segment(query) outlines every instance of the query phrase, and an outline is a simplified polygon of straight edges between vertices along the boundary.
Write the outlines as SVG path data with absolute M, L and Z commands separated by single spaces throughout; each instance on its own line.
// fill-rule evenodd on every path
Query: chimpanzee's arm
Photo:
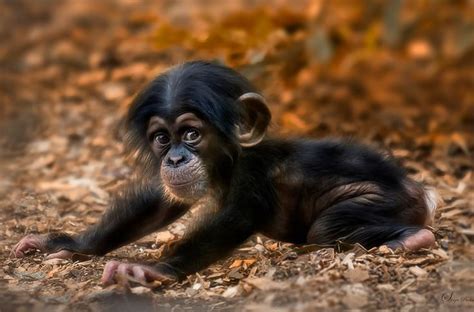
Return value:
M 156 267 L 162 273 L 171 273 L 177 277 L 182 278 L 189 274 L 193 273 L 205 268 L 211 264 L 227 255 L 252 235 L 256 231 L 257 223 L 255 213 L 262 209 L 254 202 L 252 206 L 247 205 L 243 200 L 230 206 L 224 208 L 216 213 L 210 218 L 203 222 L 175 245 Z
M 108 262 L 104 269 L 102 278 L 102 282 L 107 285 L 117 282 L 117 274 L 132 281 L 147 285 L 152 281 L 159 281 L 164 282 L 170 280 L 182 279 L 187 275 L 198 271 L 206 267 L 212 263 L 224 257 L 254 233 L 256 229 L 256 220 L 253 214 L 253 208 L 257 209 L 260 207 L 240 205 L 240 203 L 224 208 L 217 212 L 179 242 L 175 244 L 166 256 L 159 263 L 152 265 L 147 265 L 127 263 L 122 263 L 115 261 Z
M 16 245 L 13 251 L 14 256 L 22 256 L 26 250 L 36 248 L 49 253 L 56 253 L 62 250 L 84 254 L 101 255 L 142 237 L 170 223 L 186 212 L 190 206 L 184 204 L 172 203 L 165 199 L 161 192 L 146 186 L 133 185 L 127 188 L 125 192 L 116 198 L 111 206 L 104 214 L 99 222 L 77 236 L 73 236 L 63 233 L 52 233 L 44 236 L 34 235 L 27 236 Z

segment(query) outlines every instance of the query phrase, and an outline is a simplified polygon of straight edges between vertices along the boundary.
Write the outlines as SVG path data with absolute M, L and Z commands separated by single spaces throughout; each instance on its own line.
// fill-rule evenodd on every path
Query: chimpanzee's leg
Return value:
M 366 201 L 361 201 L 359 197 L 351 200 L 346 200 L 326 209 L 315 221 L 312 225 L 307 235 L 307 239 L 308 243 L 324 245 L 334 245 L 338 240 L 349 244 L 358 243 L 369 249 L 376 246 L 385 245 L 393 249 L 400 248 L 404 248 L 410 250 L 415 250 L 432 246 L 435 242 L 434 235 L 428 230 L 423 228 L 423 225 L 412 225 L 402 224 L 393 213 L 397 207 L 391 207 L 389 203 L 379 202 L 377 207 L 373 206 Z

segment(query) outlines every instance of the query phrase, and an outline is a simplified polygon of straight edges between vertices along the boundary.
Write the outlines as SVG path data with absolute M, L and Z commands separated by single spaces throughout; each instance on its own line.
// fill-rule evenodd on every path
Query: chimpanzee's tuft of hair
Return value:
M 147 126 L 151 117 L 157 115 L 170 121 L 185 112 L 192 112 L 215 127 L 226 142 L 237 145 L 235 126 L 239 122 L 240 108 L 236 101 L 241 95 L 247 92 L 257 92 L 246 78 L 234 70 L 216 63 L 204 61 L 194 61 L 173 67 L 161 74 L 148 84 L 135 98 L 129 110 L 126 120 L 127 133 L 126 142 L 129 154 L 136 156 L 137 163 L 148 168 L 143 168 L 146 172 L 158 166 L 153 165 L 156 158 L 151 153 L 146 135 Z

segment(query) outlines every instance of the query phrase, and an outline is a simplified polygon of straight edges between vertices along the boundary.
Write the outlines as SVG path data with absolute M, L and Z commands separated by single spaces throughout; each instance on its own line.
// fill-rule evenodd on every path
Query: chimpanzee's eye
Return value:
M 193 143 L 197 142 L 200 138 L 201 136 L 198 130 L 194 128 L 193 128 L 186 130 L 186 131 L 183 136 L 183 141 L 187 142 L 188 143 Z
M 169 137 L 166 133 L 162 132 L 159 132 L 154 135 L 154 141 L 160 144 L 161 145 L 166 145 L 170 142 L 170 138 Z

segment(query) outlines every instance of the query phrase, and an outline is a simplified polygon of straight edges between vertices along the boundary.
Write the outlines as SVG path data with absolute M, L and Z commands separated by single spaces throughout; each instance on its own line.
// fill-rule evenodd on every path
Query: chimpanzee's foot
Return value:
M 392 249 L 402 248 L 406 250 L 414 251 L 423 248 L 427 248 L 432 247 L 435 243 L 435 238 L 434 234 L 430 231 L 426 229 L 420 229 L 419 231 L 396 240 L 388 241 L 385 245 Z
M 134 282 L 148 287 L 157 286 L 155 282 L 168 282 L 173 280 L 173 278 L 160 272 L 160 271 L 150 266 L 138 264 L 124 263 L 116 261 L 109 261 L 105 266 L 101 280 L 105 286 L 118 283 L 127 286 L 129 282 Z

